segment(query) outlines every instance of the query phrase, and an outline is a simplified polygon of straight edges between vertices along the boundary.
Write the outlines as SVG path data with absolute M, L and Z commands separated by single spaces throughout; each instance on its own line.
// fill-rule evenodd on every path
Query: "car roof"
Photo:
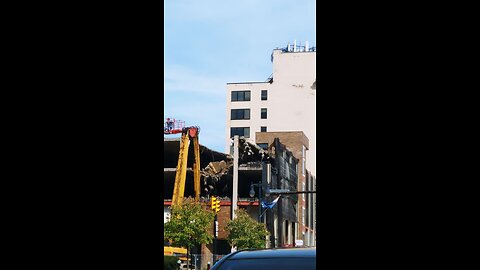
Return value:
M 235 253 L 228 257 L 228 260 L 244 259 L 267 258 L 273 258 L 280 257 L 285 258 L 292 257 L 300 257 L 305 258 L 309 257 L 314 258 L 316 257 L 316 248 L 283 248 L 281 249 L 273 249 L 251 250 L 242 250 Z

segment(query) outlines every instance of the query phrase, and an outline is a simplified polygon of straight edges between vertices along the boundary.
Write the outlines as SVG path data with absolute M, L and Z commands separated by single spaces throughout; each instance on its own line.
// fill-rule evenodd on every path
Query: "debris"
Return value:
M 229 169 L 229 168 L 233 166 L 233 161 L 229 161 L 228 163 L 222 160 L 223 161 L 215 162 L 210 162 L 205 168 L 201 170 L 201 175 L 202 175 L 206 178 L 212 178 L 218 181 L 221 177 L 222 176 L 228 173 Z

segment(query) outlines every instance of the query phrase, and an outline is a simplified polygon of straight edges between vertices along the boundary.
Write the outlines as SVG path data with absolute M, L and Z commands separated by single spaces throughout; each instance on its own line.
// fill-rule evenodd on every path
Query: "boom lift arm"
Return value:
M 190 127 L 184 127 L 183 121 L 177 121 L 173 119 L 167 118 L 167 122 L 164 128 L 164 134 L 173 134 L 182 133 L 180 143 L 179 157 L 176 169 L 176 173 L 172 201 L 172 205 L 178 206 L 182 204 L 184 196 L 185 185 L 188 156 L 188 152 L 190 141 L 193 141 L 194 153 L 194 162 L 192 167 L 194 175 L 194 185 L 195 201 L 198 202 L 200 195 L 200 161 L 199 140 L 198 135 L 200 130 L 199 127 L 194 126 Z

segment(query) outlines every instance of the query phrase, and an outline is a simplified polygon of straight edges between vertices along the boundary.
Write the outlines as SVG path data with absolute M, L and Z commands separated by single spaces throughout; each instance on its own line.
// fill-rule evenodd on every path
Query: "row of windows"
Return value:
M 231 130 L 230 137 L 234 137 L 236 135 L 240 136 L 244 136 L 246 138 L 250 138 L 250 128 L 248 127 L 231 127 Z M 267 132 L 267 127 L 263 126 L 261 128 L 261 132 Z
M 251 99 L 251 91 L 247 91 L 232 91 L 231 94 L 231 101 L 250 101 Z M 261 90 L 261 100 L 267 100 L 268 96 L 268 94 L 267 90 Z
M 246 120 L 250 119 L 250 109 L 232 109 L 231 112 L 231 120 Z M 267 119 L 267 110 L 266 108 L 262 108 L 261 111 L 261 119 Z

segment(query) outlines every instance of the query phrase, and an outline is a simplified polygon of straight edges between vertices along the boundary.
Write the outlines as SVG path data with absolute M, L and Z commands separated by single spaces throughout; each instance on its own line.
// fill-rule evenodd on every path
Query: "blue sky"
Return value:
M 274 0 L 216 0 L 164 0 L 164 116 L 184 120 L 188 126 L 200 126 L 200 143 L 206 147 L 224 153 L 226 110 L 226 82 L 265 81 L 272 73 L 272 65 L 270 58 L 273 48 L 284 47 L 295 40 L 303 45 L 307 40 L 310 46 L 316 46 L 316 7 L 315 0 L 292 1 Z

